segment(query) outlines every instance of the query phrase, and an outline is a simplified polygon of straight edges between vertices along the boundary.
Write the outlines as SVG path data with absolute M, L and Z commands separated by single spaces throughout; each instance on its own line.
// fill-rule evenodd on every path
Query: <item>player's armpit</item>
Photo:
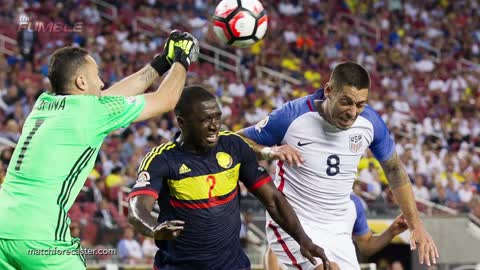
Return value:
M 156 199 L 154 196 L 142 194 L 136 196 L 130 197 L 129 202 L 128 220 L 130 224 L 132 224 L 136 230 L 144 235 L 149 237 L 153 237 L 153 230 L 158 224 L 155 218 L 151 215 Z
M 394 152 L 390 159 L 380 162 L 390 186 L 392 190 L 403 186 L 410 183 L 409 179 L 408 174 L 403 164 L 398 156 L 396 152 Z

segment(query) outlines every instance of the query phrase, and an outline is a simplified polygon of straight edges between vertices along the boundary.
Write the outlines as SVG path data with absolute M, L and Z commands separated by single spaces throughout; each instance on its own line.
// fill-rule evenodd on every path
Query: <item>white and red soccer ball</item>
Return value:
M 229 45 L 237 47 L 247 47 L 252 45 L 263 38 L 267 30 L 268 18 L 262 4 L 257 0 L 223 0 L 217 5 L 213 19 L 213 28 L 216 35 L 219 39 Z

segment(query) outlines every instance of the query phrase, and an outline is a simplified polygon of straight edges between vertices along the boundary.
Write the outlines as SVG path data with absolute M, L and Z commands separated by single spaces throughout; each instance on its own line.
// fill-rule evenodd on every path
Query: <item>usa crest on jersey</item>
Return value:
M 354 153 L 357 153 L 361 151 L 362 145 L 362 134 L 357 134 L 349 136 L 349 146 L 350 150 Z

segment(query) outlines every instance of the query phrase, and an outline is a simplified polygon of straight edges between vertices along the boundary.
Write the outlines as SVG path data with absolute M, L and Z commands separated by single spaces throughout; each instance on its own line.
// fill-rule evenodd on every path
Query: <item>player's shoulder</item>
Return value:
M 162 166 L 167 165 L 166 161 L 171 154 L 176 149 L 176 145 L 177 144 L 172 141 L 168 141 L 170 142 L 165 143 L 153 148 L 146 154 L 141 162 L 139 167 L 139 171 L 144 171 L 149 169 L 150 168 L 158 168 Z
M 249 143 L 241 136 L 234 132 L 226 130 L 221 130 L 219 133 L 219 142 L 223 144 L 230 144 L 239 145 L 237 144 L 249 146 Z
M 378 112 L 369 105 L 366 105 L 364 109 L 360 115 L 362 117 L 370 121 L 371 122 L 381 120 L 381 117 Z
M 357 215 L 357 217 L 359 213 L 364 212 L 364 210 L 362 200 L 359 196 L 354 193 L 351 193 L 350 195 L 350 199 L 354 202 L 356 210 Z
M 324 99 L 323 89 L 320 89 L 312 94 L 292 100 L 288 102 L 283 105 L 278 110 L 282 115 L 284 120 L 292 120 L 301 116 L 306 113 L 315 111 L 314 106 L 314 100 L 320 100 Z
M 368 105 L 366 105 L 364 110 L 363 111 L 359 116 L 365 119 L 372 124 L 373 129 L 377 130 L 378 129 L 384 129 L 386 128 L 385 124 L 383 120 L 377 111 L 370 106 Z

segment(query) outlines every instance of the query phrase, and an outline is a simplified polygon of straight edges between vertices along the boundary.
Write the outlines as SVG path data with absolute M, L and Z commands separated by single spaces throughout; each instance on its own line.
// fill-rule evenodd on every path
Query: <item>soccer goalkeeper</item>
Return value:
M 104 84 L 100 78 L 96 62 L 84 49 L 72 47 L 61 48 L 52 55 L 49 65 L 49 76 L 53 93 L 44 93 L 39 97 L 25 123 L 21 137 L 11 159 L 0 195 L 0 270 L 22 269 L 67 269 L 72 270 L 85 269 L 86 265 L 78 239 L 72 239 L 69 232 L 70 221 L 67 215 L 94 164 L 98 152 L 105 137 L 115 129 L 128 126 L 130 123 L 158 116 L 174 108 L 183 90 L 190 62 L 198 59 L 199 49 L 197 40 L 188 33 L 173 31 L 167 41 L 163 53 L 142 69 L 103 91 Z M 152 93 L 142 94 L 151 84 L 170 69 L 157 91 Z

